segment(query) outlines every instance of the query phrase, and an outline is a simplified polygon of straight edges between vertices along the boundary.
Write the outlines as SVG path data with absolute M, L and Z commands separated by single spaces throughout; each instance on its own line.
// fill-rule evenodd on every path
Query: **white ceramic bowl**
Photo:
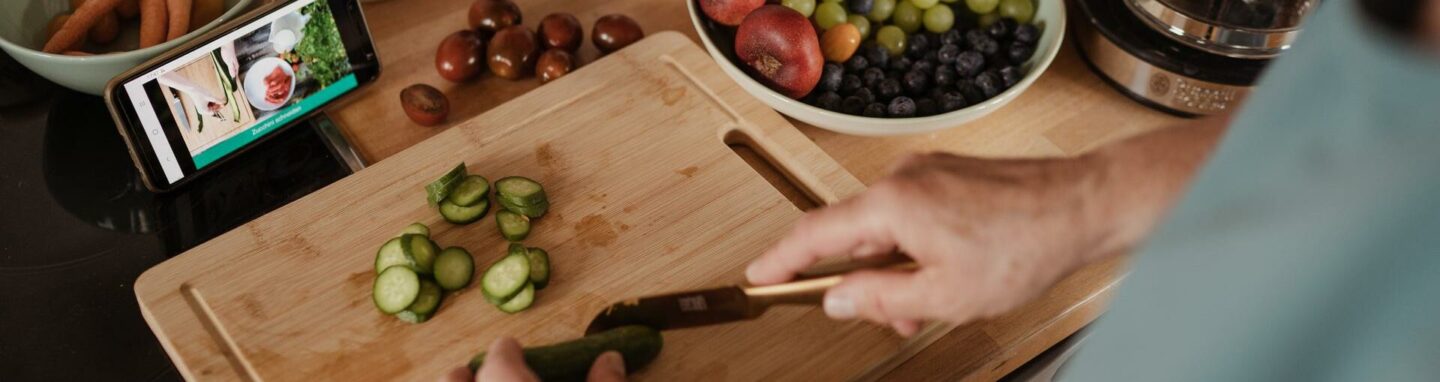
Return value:
M 734 36 L 711 36 L 710 33 L 733 33 L 733 29 L 708 21 L 699 8 L 698 0 L 687 0 L 688 8 L 692 23 L 707 50 L 725 72 L 745 90 L 772 108 L 788 116 L 825 129 L 847 134 L 869 136 L 883 136 L 921 133 L 956 127 L 990 114 L 1019 96 L 1046 70 L 1058 53 L 1064 36 L 1066 19 L 1064 0 L 1038 0 L 1034 24 L 1042 30 L 1035 54 L 1021 66 L 1026 74 L 1016 85 L 986 101 L 957 110 L 932 116 L 911 118 L 875 118 L 851 115 L 825 110 L 785 96 L 772 90 L 749 76 L 731 58 L 733 54 L 730 42 Z
M 286 104 L 294 95 L 294 90 L 296 82 L 295 74 L 289 63 L 275 57 L 265 57 L 255 62 L 247 71 L 243 80 L 244 89 L 248 99 L 255 108 L 264 111 L 270 111 L 275 110 Z M 289 92 L 284 100 L 278 103 L 270 103 L 265 98 L 268 88 L 265 84 L 265 77 L 271 74 L 278 66 L 289 78 Z

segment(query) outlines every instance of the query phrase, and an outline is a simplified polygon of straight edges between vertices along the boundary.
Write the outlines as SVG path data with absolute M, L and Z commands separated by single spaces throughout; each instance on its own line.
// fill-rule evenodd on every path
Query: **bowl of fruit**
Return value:
M 709 53 L 742 88 L 778 112 L 819 127 L 846 134 L 877 136 L 923 133 L 959 126 L 994 112 L 1023 92 L 1045 71 L 1058 53 L 1063 38 L 1066 19 L 1063 0 L 783 0 L 776 4 L 760 0 L 689 0 L 690 19 Z

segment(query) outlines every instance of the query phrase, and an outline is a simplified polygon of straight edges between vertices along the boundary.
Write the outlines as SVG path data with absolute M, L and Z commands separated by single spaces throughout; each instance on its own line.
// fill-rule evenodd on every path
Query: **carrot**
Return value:
M 190 20 L 192 4 L 192 0 L 167 0 L 166 4 L 168 13 L 168 27 L 166 41 L 177 39 L 190 31 Z
M 140 7 L 138 0 L 122 0 L 122 1 L 116 11 L 117 11 L 118 16 L 124 19 L 132 19 L 139 15 Z
M 96 25 L 90 29 L 88 34 L 90 41 L 100 44 L 107 44 L 113 41 L 118 37 L 120 26 L 118 17 L 115 14 L 115 12 L 111 12 L 104 15 Z
M 47 40 L 55 35 L 64 25 L 71 16 L 69 13 L 63 13 L 58 15 L 57 15 L 51 20 L 47 26 Z
M 61 53 L 68 56 L 78 56 L 82 57 L 87 56 L 93 56 L 94 54 L 88 52 L 73 50 L 68 50 Z
M 111 13 L 119 4 L 120 0 L 89 0 L 76 10 L 60 29 L 45 45 L 43 50 L 48 53 L 58 53 L 65 50 L 83 39 L 92 27 L 105 15 Z
M 140 0 L 140 17 L 141 23 L 139 45 L 140 49 L 160 44 L 166 40 L 167 18 L 166 0 Z

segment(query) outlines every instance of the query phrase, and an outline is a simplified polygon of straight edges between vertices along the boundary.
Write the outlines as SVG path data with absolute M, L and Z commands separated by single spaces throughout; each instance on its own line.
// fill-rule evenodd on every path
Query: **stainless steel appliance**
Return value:
M 1141 102 L 1159 109 L 1186 116 L 1217 114 L 1234 108 L 1246 95 L 1266 64 L 1289 48 L 1300 32 L 1303 19 L 1318 6 L 1320 0 L 1074 0 L 1080 20 L 1074 21 L 1077 45 L 1091 68 L 1120 90 Z

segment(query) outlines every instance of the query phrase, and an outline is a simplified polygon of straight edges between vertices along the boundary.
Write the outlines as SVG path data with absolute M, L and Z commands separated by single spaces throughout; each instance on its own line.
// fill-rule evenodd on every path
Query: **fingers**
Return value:
M 822 258 L 860 254 L 865 255 L 893 249 L 895 244 L 884 221 L 887 215 L 884 207 L 869 200 L 873 199 L 868 194 L 807 214 L 789 234 L 773 247 L 750 264 L 746 271 L 747 278 L 751 284 L 764 285 L 788 281 L 798 272 L 814 264 Z
M 524 362 L 522 349 L 519 343 L 512 338 L 504 337 L 497 340 L 490 345 L 482 365 L 476 376 L 476 382 L 519 382 L 538 381 L 538 377 L 528 368 Z
M 474 375 L 472 375 L 467 367 L 462 366 L 452 369 L 440 378 L 437 380 L 440 382 L 470 382 L 474 380 Z
M 891 323 L 891 327 L 902 337 L 911 337 L 919 331 L 920 327 L 920 322 L 917 320 L 899 320 Z
M 913 334 L 919 328 L 916 320 L 928 318 L 933 307 L 931 294 L 942 288 L 935 285 L 924 285 L 926 279 L 920 276 L 920 272 L 885 271 L 866 270 L 845 275 L 841 283 L 828 290 L 823 301 L 824 310 L 828 316 L 837 319 L 861 318 L 884 325 L 891 325 L 903 335 Z
M 611 350 L 600 355 L 593 363 L 587 378 L 588 382 L 624 382 L 626 377 L 626 372 L 622 356 L 617 352 Z

